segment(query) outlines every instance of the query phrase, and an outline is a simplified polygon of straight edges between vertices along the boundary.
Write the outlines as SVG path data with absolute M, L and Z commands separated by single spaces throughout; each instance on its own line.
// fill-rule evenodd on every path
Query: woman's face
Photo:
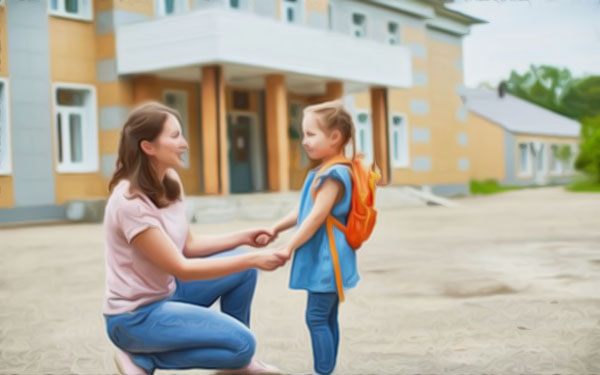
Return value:
M 150 155 L 158 164 L 165 168 L 175 168 L 184 166 L 184 154 L 188 151 L 188 146 L 187 142 L 183 136 L 180 124 L 175 116 L 168 114 L 163 126 L 163 130 L 156 139 L 152 142 L 152 151 Z

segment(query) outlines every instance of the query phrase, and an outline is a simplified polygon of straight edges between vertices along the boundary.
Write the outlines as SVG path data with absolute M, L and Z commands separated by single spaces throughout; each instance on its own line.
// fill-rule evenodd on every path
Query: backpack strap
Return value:
M 338 254 L 333 229 L 334 225 L 336 227 L 345 233 L 346 227 L 330 214 L 326 219 L 326 227 L 329 245 L 334 272 L 336 287 L 340 303 L 345 301 L 343 289 L 342 277 Z M 314 180 L 316 181 L 322 174 L 332 166 L 336 164 L 340 164 L 351 165 L 351 161 L 341 156 L 332 159 L 325 163 L 317 173 Z M 316 198 L 317 191 L 313 186 L 312 193 L 313 200 L 317 199 Z

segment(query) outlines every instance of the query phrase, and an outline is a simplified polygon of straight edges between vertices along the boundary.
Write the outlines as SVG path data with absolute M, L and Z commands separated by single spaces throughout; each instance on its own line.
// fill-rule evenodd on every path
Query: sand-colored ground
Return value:
M 468 373 L 589 374 L 600 373 L 600 195 L 566 193 L 560 187 L 512 192 L 490 197 L 461 199 L 461 208 L 417 207 L 382 211 L 375 236 L 360 253 L 361 282 L 341 307 L 341 346 L 336 374 L 357 374 Z M 55 225 L 0 229 L 0 374 L 17 373 L 88 374 L 115 373 L 111 345 L 106 336 L 100 311 L 104 290 L 103 237 L 101 225 Z M 253 327 L 259 343 L 258 356 L 292 373 L 306 373 L 312 370 L 309 338 L 304 322 L 305 293 L 287 289 L 288 266 L 273 273 L 261 273 L 253 307 Z M 255 221 L 196 225 L 192 229 L 199 233 L 216 233 L 259 224 Z

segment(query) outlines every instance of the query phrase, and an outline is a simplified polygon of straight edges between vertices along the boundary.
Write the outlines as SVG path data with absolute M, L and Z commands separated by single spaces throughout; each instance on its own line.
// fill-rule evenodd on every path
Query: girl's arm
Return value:
M 295 250 L 309 240 L 323 223 L 332 210 L 344 188 L 341 182 L 330 178 L 325 180 L 319 189 L 316 195 L 315 203 L 309 214 L 295 233 L 287 245 L 283 248 L 283 255 L 288 259 Z
M 228 257 L 209 259 L 189 259 L 180 254 L 173 242 L 158 228 L 149 228 L 139 234 L 132 240 L 132 244 L 154 264 L 161 269 L 184 281 L 202 280 L 218 278 L 256 267 L 265 270 L 274 270 L 286 261 L 275 252 L 266 250 Z
M 220 235 L 194 235 L 189 229 L 183 253 L 187 257 L 202 257 L 226 250 L 232 249 L 242 245 L 248 245 L 258 247 L 263 245 L 256 243 L 256 238 L 261 235 L 265 235 L 270 239 L 275 235 L 270 228 L 258 228 L 256 229 L 246 230 Z
M 272 228 L 273 232 L 277 234 L 290 228 L 296 225 L 299 211 L 299 204 L 284 217 L 277 222 Z

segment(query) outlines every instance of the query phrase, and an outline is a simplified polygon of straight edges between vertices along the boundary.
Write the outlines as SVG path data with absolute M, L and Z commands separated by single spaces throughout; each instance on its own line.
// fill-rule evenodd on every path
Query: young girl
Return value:
M 350 169 L 345 164 L 335 164 L 327 167 L 328 163 L 335 158 L 343 157 L 346 145 L 351 142 L 354 150 L 354 134 L 351 116 L 344 108 L 340 100 L 307 107 L 304 111 L 302 144 L 309 158 L 320 165 L 309 172 L 305 180 L 299 206 L 273 226 L 273 232 L 276 234 L 298 224 L 298 229 L 289 242 L 281 251 L 284 256 L 293 258 L 289 288 L 308 290 L 308 299 L 306 313 L 306 320 L 311 336 L 315 371 L 320 374 L 330 374 L 335 366 L 339 342 L 338 315 L 339 298 L 337 290 L 331 251 L 325 221 L 330 214 L 345 226 L 350 210 L 352 187 L 352 178 Z M 341 283 L 344 289 L 355 287 L 359 279 L 355 252 L 348 243 L 344 233 L 337 228 L 333 228 L 333 232 L 341 274 Z

